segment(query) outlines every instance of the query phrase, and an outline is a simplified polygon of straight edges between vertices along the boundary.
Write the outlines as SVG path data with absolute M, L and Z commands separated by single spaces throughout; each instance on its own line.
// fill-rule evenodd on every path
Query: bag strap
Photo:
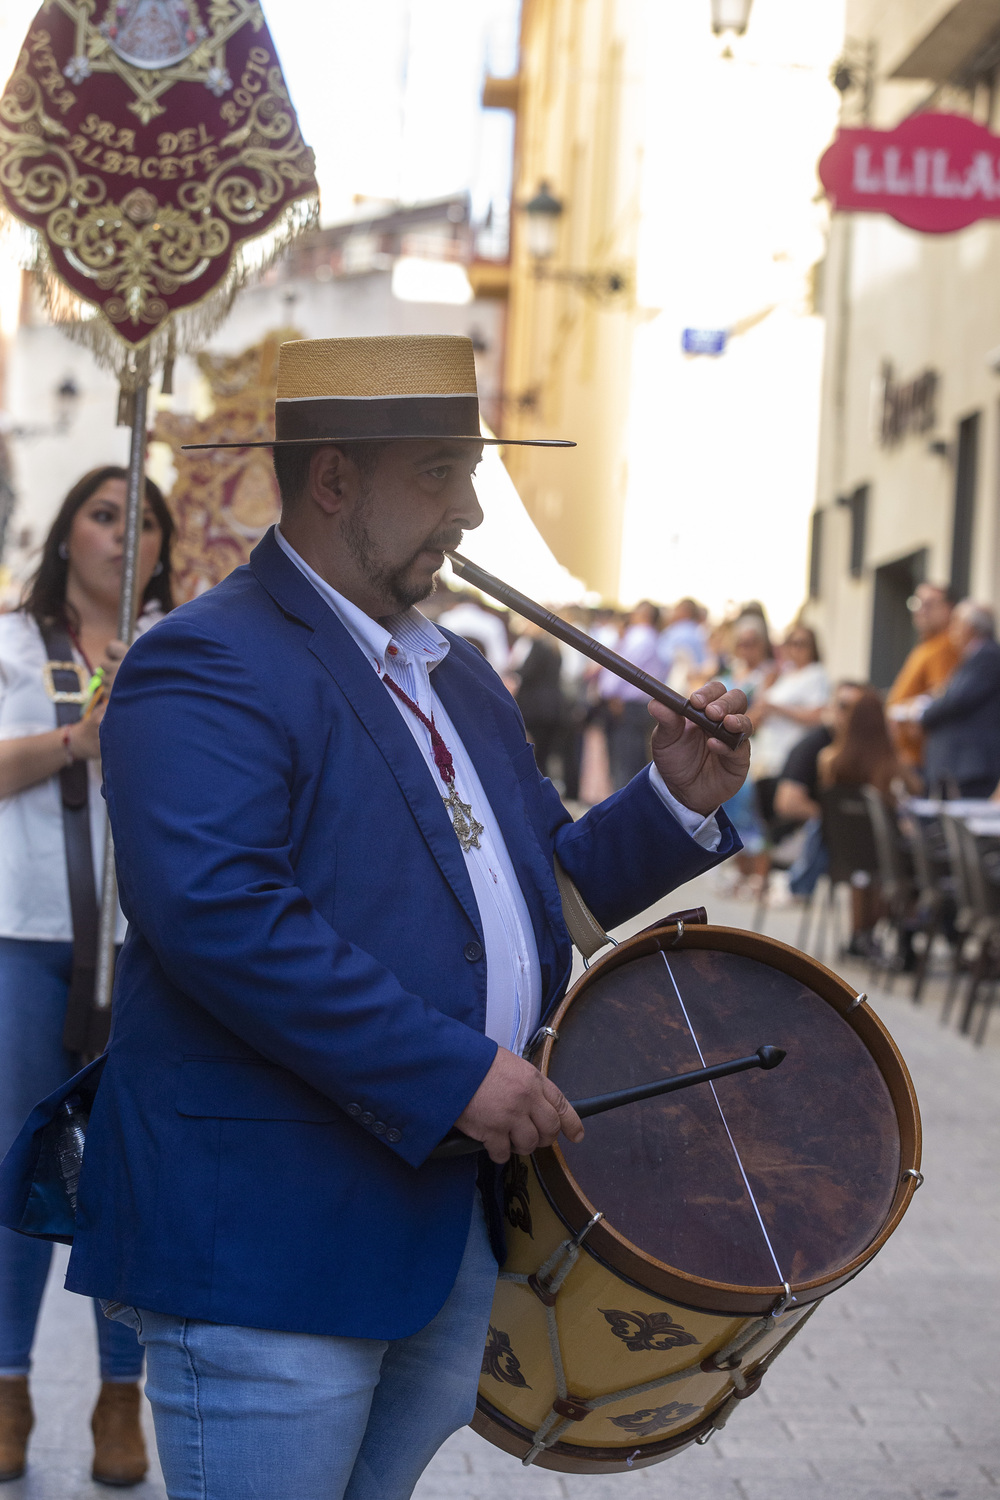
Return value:
M 103 1042 L 94 1033 L 95 1022 L 106 1022 L 104 1017 L 97 1018 L 93 1005 L 96 979 L 99 917 L 90 823 L 88 762 L 81 759 L 63 767 L 59 773 L 64 839 L 73 935 L 73 960 L 63 1037 L 65 1049 L 81 1055 L 103 1050 Z M 75 660 L 66 628 L 48 623 L 40 627 L 48 658 L 46 683 L 55 702 L 57 725 L 61 728 L 80 721 L 85 695 L 83 674 Z
M 563 918 L 572 941 L 587 961 L 601 948 L 609 944 L 611 940 L 584 901 L 580 892 L 559 862 L 558 858 L 554 858 L 554 873 L 562 905 Z

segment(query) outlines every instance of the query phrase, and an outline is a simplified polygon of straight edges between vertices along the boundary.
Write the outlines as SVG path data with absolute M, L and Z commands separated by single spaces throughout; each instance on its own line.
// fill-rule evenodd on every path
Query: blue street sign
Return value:
M 685 354 L 718 356 L 724 353 L 729 333 L 726 329 L 709 329 L 685 328 L 682 333 L 682 349 Z

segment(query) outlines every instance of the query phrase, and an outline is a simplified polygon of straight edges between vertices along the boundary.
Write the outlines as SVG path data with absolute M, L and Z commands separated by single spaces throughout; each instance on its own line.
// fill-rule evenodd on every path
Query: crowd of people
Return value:
M 726 808 L 745 845 L 735 862 L 740 886 L 756 894 L 776 867 L 788 871 L 791 895 L 808 898 L 826 868 L 821 800 L 825 788 L 873 786 L 890 802 L 914 793 L 947 798 L 990 798 L 1000 790 L 1000 655 L 993 609 L 969 599 L 958 600 L 947 586 L 923 582 L 908 603 L 918 640 L 887 694 L 860 680 L 830 680 L 815 632 L 800 618 L 776 641 L 762 604 L 752 600 L 713 627 L 703 606 L 689 597 L 668 608 L 644 600 L 631 611 L 569 609 L 564 617 L 634 664 L 686 695 L 713 676 L 746 692 L 754 730 L 750 779 Z M 430 606 L 442 623 L 475 643 L 504 677 L 519 703 L 542 772 L 556 777 L 567 800 L 590 803 L 625 785 L 649 759 L 650 723 L 644 694 L 536 628 L 505 616 L 471 595 L 436 595 Z M 860 880 L 854 892 L 853 949 L 864 953 L 876 915 L 874 891 Z

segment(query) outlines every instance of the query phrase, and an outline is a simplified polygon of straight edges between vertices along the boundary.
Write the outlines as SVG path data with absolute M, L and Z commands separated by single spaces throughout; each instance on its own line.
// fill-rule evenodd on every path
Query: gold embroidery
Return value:
M 214 147 L 203 147 L 200 155 L 228 153 L 203 180 L 182 181 L 176 191 L 177 204 L 160 206 L 148 191 L 136 188 L 116 202 L 109 199 L 102 178 L 86 172 L 86 152 L 107 153 L 107 148 L 78 134 L 63 143 L 69 132 L 45 114 L 40 84 L 29 74 L 26 49 L 0 103 L 0 180 L 16 212 L 30 219 L 45 215 L 45 234 L 51 246 L 62 250 L 77 273 L 94 283 L 96 292 L 115 294 L 101 299 L 104 313 L 114 323 L 157 325 L 170 313 L 165 299 L 199 277 L 231 249 L 234 229 L 241 236 L 295 188 L 309 186 L 314 170 L 314 155 L 301 139 L 278 66 L 266 68 L 266 88 L 253 100 L 246 126 Z M 186 157 L 145 158 L 124 154 L 119 169 L 138 177 L 149 160 L 158 163 L 158 172 L 174 161 L 183 177 Z M 43 34 L 33 33 L 28 44 L 35 51 Z
M 78 85 L 93 73 L 117 73 L 136 95 L 129 107 L 144 125 L 166 110 L 159 100 L 178 81 L 202 83 L 219 98 L 234 88 L 226 68 L 226 43 L 248 20 L 258 31 L 264 22 L 260 8 L 253 0 L 212 0 L 208 7 L 208 26 L 204 26 L 193 3 L 184 7 L 190 9 L 188 36 L 180 37 L 175 54 L 155 55 L 160 36 L 154 36 L 142 16 L 145 0 L 129 0 L 120 5 L 111 0 L 99 25 L 93 23 L 95 0 L 57 0 L 58 5 L 75 23 L 75 52 L 67 67 L 67 76 Z M 254 48 L 233 98 L 245 96 L 270 58 L 262 49 Z M 148 54 L 140 60 L 138 51 Z

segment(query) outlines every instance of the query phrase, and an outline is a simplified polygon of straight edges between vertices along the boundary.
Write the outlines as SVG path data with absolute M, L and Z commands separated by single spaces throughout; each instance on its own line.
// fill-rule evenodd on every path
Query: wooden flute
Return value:
M 694 724 L 708 736 L 719 740 L 731 750 L 739 749 L 747 738 L 745 734 L 728 731 L 675 691 L 574 626 L 565 621 L 457 552 L 447 551 L 447 556 L 457 574 L 482 591 L 562 641 Z

